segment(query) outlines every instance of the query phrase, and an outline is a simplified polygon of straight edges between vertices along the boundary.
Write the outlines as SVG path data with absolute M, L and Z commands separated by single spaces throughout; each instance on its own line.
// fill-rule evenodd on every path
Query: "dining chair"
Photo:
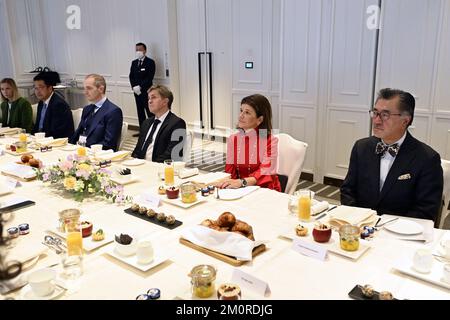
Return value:
M 444 183 L 443 192 L 443 203 L 440 218 L 437 224 L 440 229 L 443 229 L 445 221 L 448 216 L 450 212 L 448 209 L 450 201 L 450 161 L 448 160 L 441 159 L 441 163 L 443 170 Z
M 127 122 L 123 122 L 122 128 L 121 131 L 121 135 L 119 141 L 119 146 L 118 150 L 122 150 L 123 145 L 126 139 L 129 124 Z
M 77 109 L 73 109 L 71 110 L 73 118 L 74 127 L 75 131 L 77 129 L 79 124 L 81 120 L 83 109 L 84 108 L 79 108 Z
M 275 136 L 278 138 L 278 167 L 277 171 L 278 175 L 286 176 L 287 178 L 286 187 L 282 191 L 288 194 L 292 194 L 294 193 L 301 174 L 308 145 L 307 143 L 294 139 L 289 134 L 281 133 Z

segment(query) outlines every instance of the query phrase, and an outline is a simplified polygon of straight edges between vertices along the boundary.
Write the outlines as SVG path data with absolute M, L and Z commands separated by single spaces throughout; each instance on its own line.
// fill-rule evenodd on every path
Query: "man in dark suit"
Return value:
M 146 56 L 147 48 L 144 43 L 138 43 L 136 46 L 136 60 L 132 61 L 129 77 L 130 83 L 133 90 L 135 99 L 136 101 L 139 126 L 142 126 L 143 121 L 147 118 L 153 116 L 148 107 L 148 100 L 147 91 L 152 86 L 155 73 L 155 61 Z M 139 133 L 133 136 L 139 136 Z
M 121 109 L 106 98 L 105 94 L 106 90 L 106 81 L 102 76 L 95 74 L 91 74 L 86 77 L 84 83 L 84 91 L 87 99 L 91 104 L 87 106 L 83 109 L 81 120 L 79 126 L 70 140 L 71 143 L 75 144 L 82 138 L 86 143 L 87 148 L 95 144 L 99 144 L 103 145 L 103 150 L 113 149 L 115 152 L 118 149 L 123 121 L 123 115 Z
M 345 205 L 372 208 L 380 214 L 386 213 L 409 217 L 436 220 L 442 202 L 443 178 L 440 155 L 430 147 L 414 138 L 407 130 L 413 121 L 415 104 L 414 96 L 401 90 L 383 89 L 379 92 L 374 109 L 370 111 L 373 122 L 373 132 L 374 136 L 356 141 L 351 154 L 349 169 L 341 190 L 341 203 Z
M 170 111 L 173 100 L 173 93 L 166 87 L 161 85 L 157 85 L 150 88 L 148 92 L 149 107 L 154 116 L 144 121 L 140 131 L 139 139 L 132 155 L 133 157 L 161 163 L 165 160 L 171 159 L 175 161 L 182 161 L 183 155 L 183 145 L 186 139 L 186 124 L 184 120 L 178 117 Z
M 54 72 L 42 72 L 33 78 L 36 97 L 40 100 L 38 105 L 36 121 L 33 130 L 33 134 L 37 132 L 45 132 L 46 137 L 61 138 L 67 137 L 70 138 L 74 131 L 74 127 L 72 113 L 68 104 L 61 96 L 54 92 L 53 87 L 60 82 L 58 73 Z

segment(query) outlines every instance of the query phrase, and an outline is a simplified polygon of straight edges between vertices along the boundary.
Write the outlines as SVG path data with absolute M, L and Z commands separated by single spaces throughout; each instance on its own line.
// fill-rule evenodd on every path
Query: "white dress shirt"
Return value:
M 155 131 L 153 137 L 152 142 L 149 146 L 147 150 L 145 159 L 149 161 L 152 161 L 152 156 L 154 147 L 154 143 L 158 133 L 170 110 L 168 110 L 168 111 L 158 118 L 154 118 L 161 121 Z M 149 129 L 146 137 L 144 141 L 144 143 L 146 142 L 149 137 L 151 130 L 154 124 L 152 124 L 152 125 Z
M 12 107 L 12 102 L 9 102 L 8 100 L 8 114 L 7 119 L 6 126 L 9 126 L 10 118 L 11 111 Z
M 102 98 L 102 99 L 95 103 L 96 108 L 94 109 L 94 113 L 95 113 L 101 108 L 105 101 L 106 101 L 107 97 L 106 96 Z
M 383 156 L 381 157 L 380 162 L 380 191 L 381 191 L 385 182 L 387 176 L 389 172 L 396 157 L 393 157 L 389 152 L 385 152 Z M 404 134 L 397 142 L 393 144 L 397 143 L 399 146 L 399 150 L 406 137 L 406 130 Z M 383 143 L 385 143 L 384 140 Z

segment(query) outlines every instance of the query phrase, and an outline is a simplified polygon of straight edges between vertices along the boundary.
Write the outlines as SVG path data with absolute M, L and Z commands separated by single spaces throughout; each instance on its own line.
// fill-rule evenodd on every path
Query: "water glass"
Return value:
M 70 279 L 75 279 L 79 277 L 82 273 L 83 248 L 82 241 L 82 227 L 78 217 L 73 217 L 65 220 L 66 241 L 67 248 L 67 252 L 63 255 L 62 260 L 63 272 L 66 277 Z

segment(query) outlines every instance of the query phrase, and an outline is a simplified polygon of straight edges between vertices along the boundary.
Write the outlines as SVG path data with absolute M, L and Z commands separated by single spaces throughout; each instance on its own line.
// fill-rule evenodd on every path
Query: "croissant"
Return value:
M 225 228 L 232 228 L 236 222 L 236 218 L 235 217 L 232 213 L 228 212 L 225 212 L 221 214 L 217 220 L 217 223 L 220 227 Z

